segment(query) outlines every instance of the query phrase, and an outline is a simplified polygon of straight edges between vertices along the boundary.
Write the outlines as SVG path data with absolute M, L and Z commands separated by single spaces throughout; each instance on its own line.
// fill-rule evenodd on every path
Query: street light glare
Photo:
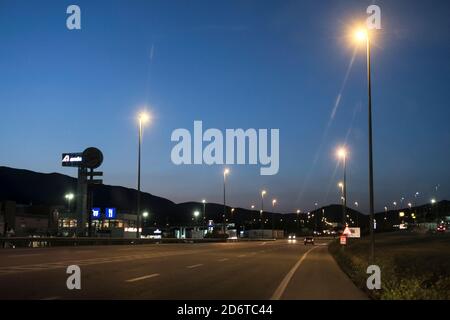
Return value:
M 200 214 L 200 212 L 199 211 L 195 211 L 194 213 L 194 217 L 198 217 Z
M 150 116 L 148 112 L 144 111 L 139 113 L 138 120 L 142 123 L 146 123 L 150 120 Z
M 71 200 L 74 198 L 74 194 L 72 193 L 68 193 L 70 194 L 66 194 L 65 197 L 66 199 Z
M 228 168 L 225 168 L 224 171 L 224 175 L 228 175 L 230 171 Z
M 344 147 L 339 147 L 337 150 L 336 155 L 337 153 L 338 158 L 343 159 L 345 159 L 347 155 L 347 149 Z
M 266 193 L 266 190 L 262 190 L 261 194 L 262 194 L 263 197 Z
M 356 41 L 361 42 L 367 39 L 368 36 L 367 31 L 367 30 L 360 28 L 356 30 L 354 34 L 354 37 Z
M 148 212 L 143 212 L 142 216 L 145 218 L 147 218 L 149 214 Z

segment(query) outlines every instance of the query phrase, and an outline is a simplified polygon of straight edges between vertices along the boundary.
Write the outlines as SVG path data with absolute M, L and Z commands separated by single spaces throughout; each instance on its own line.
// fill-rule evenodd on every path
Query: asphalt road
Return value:
M 263 242 L 216 243 L 194 244 L 159 244 L 132 246 L 96 246 L 28 249 L 0 249 L 0 299 L 366 299 L 365 295 L 356 287 L 339 268 L 328 252 L 326 243 L 318 241 L 315 246 L 305 246 L 302 241 L 294 242 L 280 240 Z M 65 272 L 69 265 L 78 265 L 81 269 L 81 290 L 68 290 L 66 284 L 69 275 Z

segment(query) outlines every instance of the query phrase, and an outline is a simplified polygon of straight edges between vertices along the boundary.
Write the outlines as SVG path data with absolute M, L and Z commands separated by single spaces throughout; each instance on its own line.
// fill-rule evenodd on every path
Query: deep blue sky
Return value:
M 178 127 L 192 129 L 194 120 L 202 120 L 205 128 L 280 128 L 280 170 L 277 176 L 259 176 L 259 166 L 232 166 L 228 182 L 228 203 L 233 206 L 249 207 L 252 203 L 259 205 L 259 190 L 264 187 L 269 191 L 268 199 L 277 197 L 282 211 L 313 209 L 315 201 L 321 205 L 339 202 L 337 183 L 343 173 L 334 156 L 336 146 L 346 142 L 351 150 L 348 161 L 348 202 L 358 201 L 362 209 L 367 210 L 367 111 L 365 57 L 364 49 L 359 49 L 348 74 L 348 81 L 343 82 L 356 46 L 347 39 L 348 30 L 354 23 L 366 19 L 365 9 L 371 1 L 46 1 L 0 0 L 0 165 L 75 175 L 75 170 L 60 166 L 60 153 L 81 151 L 88 146 L 98 146 L 104 153 L 105 184 L 136 186 L 137 131 L 135 117 L 143 105 L 153 112 L 154 120 L 145 130 L 143 145 L 143 190 L 179 202 L 193 200 L 222 201 L 222 166 L 174 166 L 170 160 L 171 132 Z M 435 184 L 440 184 L 437 198 L 448 198 L 450 191 L 449 105 L 450 97 L 450 4 L 443 1 L 380 1 L 383 30 L 377 31 L 373 51 L 374 160 L 376 209 L 380 210 L 403 196 L 409 200 L 417 190 L 421 193 L 421 202 L 430 200 Z M 66 27 L 66 7 L 78 3 L 82 12 L 82 31 L 69 31 Z M 341 99 L 334 118 L 330 119 L 337 97 L 341 92 Z

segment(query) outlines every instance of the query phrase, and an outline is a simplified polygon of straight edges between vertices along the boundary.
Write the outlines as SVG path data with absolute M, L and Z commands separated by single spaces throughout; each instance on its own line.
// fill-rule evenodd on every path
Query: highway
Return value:
M 276 240 L 227 243 L 177 244 L 157 244 L 129 246 L 89 246 L 69 247 L 0 249 L 0 299 L 45 299 L 50 300 L 69 299 L 241 299 L 367 299 L 366 295 L 356 287 L 340 269 L 328 252 L 326 242 L 317 241 L 316 245 L 305 246 L 302 241 Z M 68 265 L 78 265 L 81 269 L 81 290 L 68 290 L 65 282 L 69 276 L 66 272 Z

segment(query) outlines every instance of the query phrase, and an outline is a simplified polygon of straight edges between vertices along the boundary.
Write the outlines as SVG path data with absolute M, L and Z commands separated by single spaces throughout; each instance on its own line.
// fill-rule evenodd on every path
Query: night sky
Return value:
M 61 167 L 61 153 L 82 151 L 89 146 L 96 146 L 104 152 L 104 183 L 136 187 L 137 141 L 137 113 L 145 107 L 154 117 L 144 130 L 142 164 L 142 190 L 179 202 L 206 199 L 210 202 L 222 202 L 222 165 L 174 165 L 170 160 L 172 131 L 178 128 L 193 130 L 193 120 L 202 120 L 204 128 L 232 129 L 237 128 L 280 128 L 280 170 L 276 176 L 260 176 L 260 165 L 231 165 L 227 188 L 227 203 L 232 206 L 260 205 L 259 191 L 263 188 L 268 190 L 266 206 L 274 196 L 278 200 L 280 211 L 313 210 L 315 201 L 320 205 L 339 202 L 338 182 L 342 177 L 342 169 L 335 157 L 336 146 L 346 143 L 350 151 L 347 164 L 348 204 L 358 201 L 362 210 L 368 209 L 367 101 L 365 49 L 351 41 L 348 35 L 353 25 L 366 19 L 366 6 L 375 3 L 382 8 L 382 29 L 374 33 L 372 53 L 375 199 L 376 211 L 405 196 L 405 206 L 419 190 L 418 202 L 428 202 L 431 197 L 450 198 L 450 156 L 450 87 L 450 3 L 446 1 L 256 1 L 36 1 L 0 0 L 0 165 L 46 172 L 58 172 L 74 176 L 77 170 Z M 81 7 L 82 30 L 66 29 L 66 7 L 75 3 Z

